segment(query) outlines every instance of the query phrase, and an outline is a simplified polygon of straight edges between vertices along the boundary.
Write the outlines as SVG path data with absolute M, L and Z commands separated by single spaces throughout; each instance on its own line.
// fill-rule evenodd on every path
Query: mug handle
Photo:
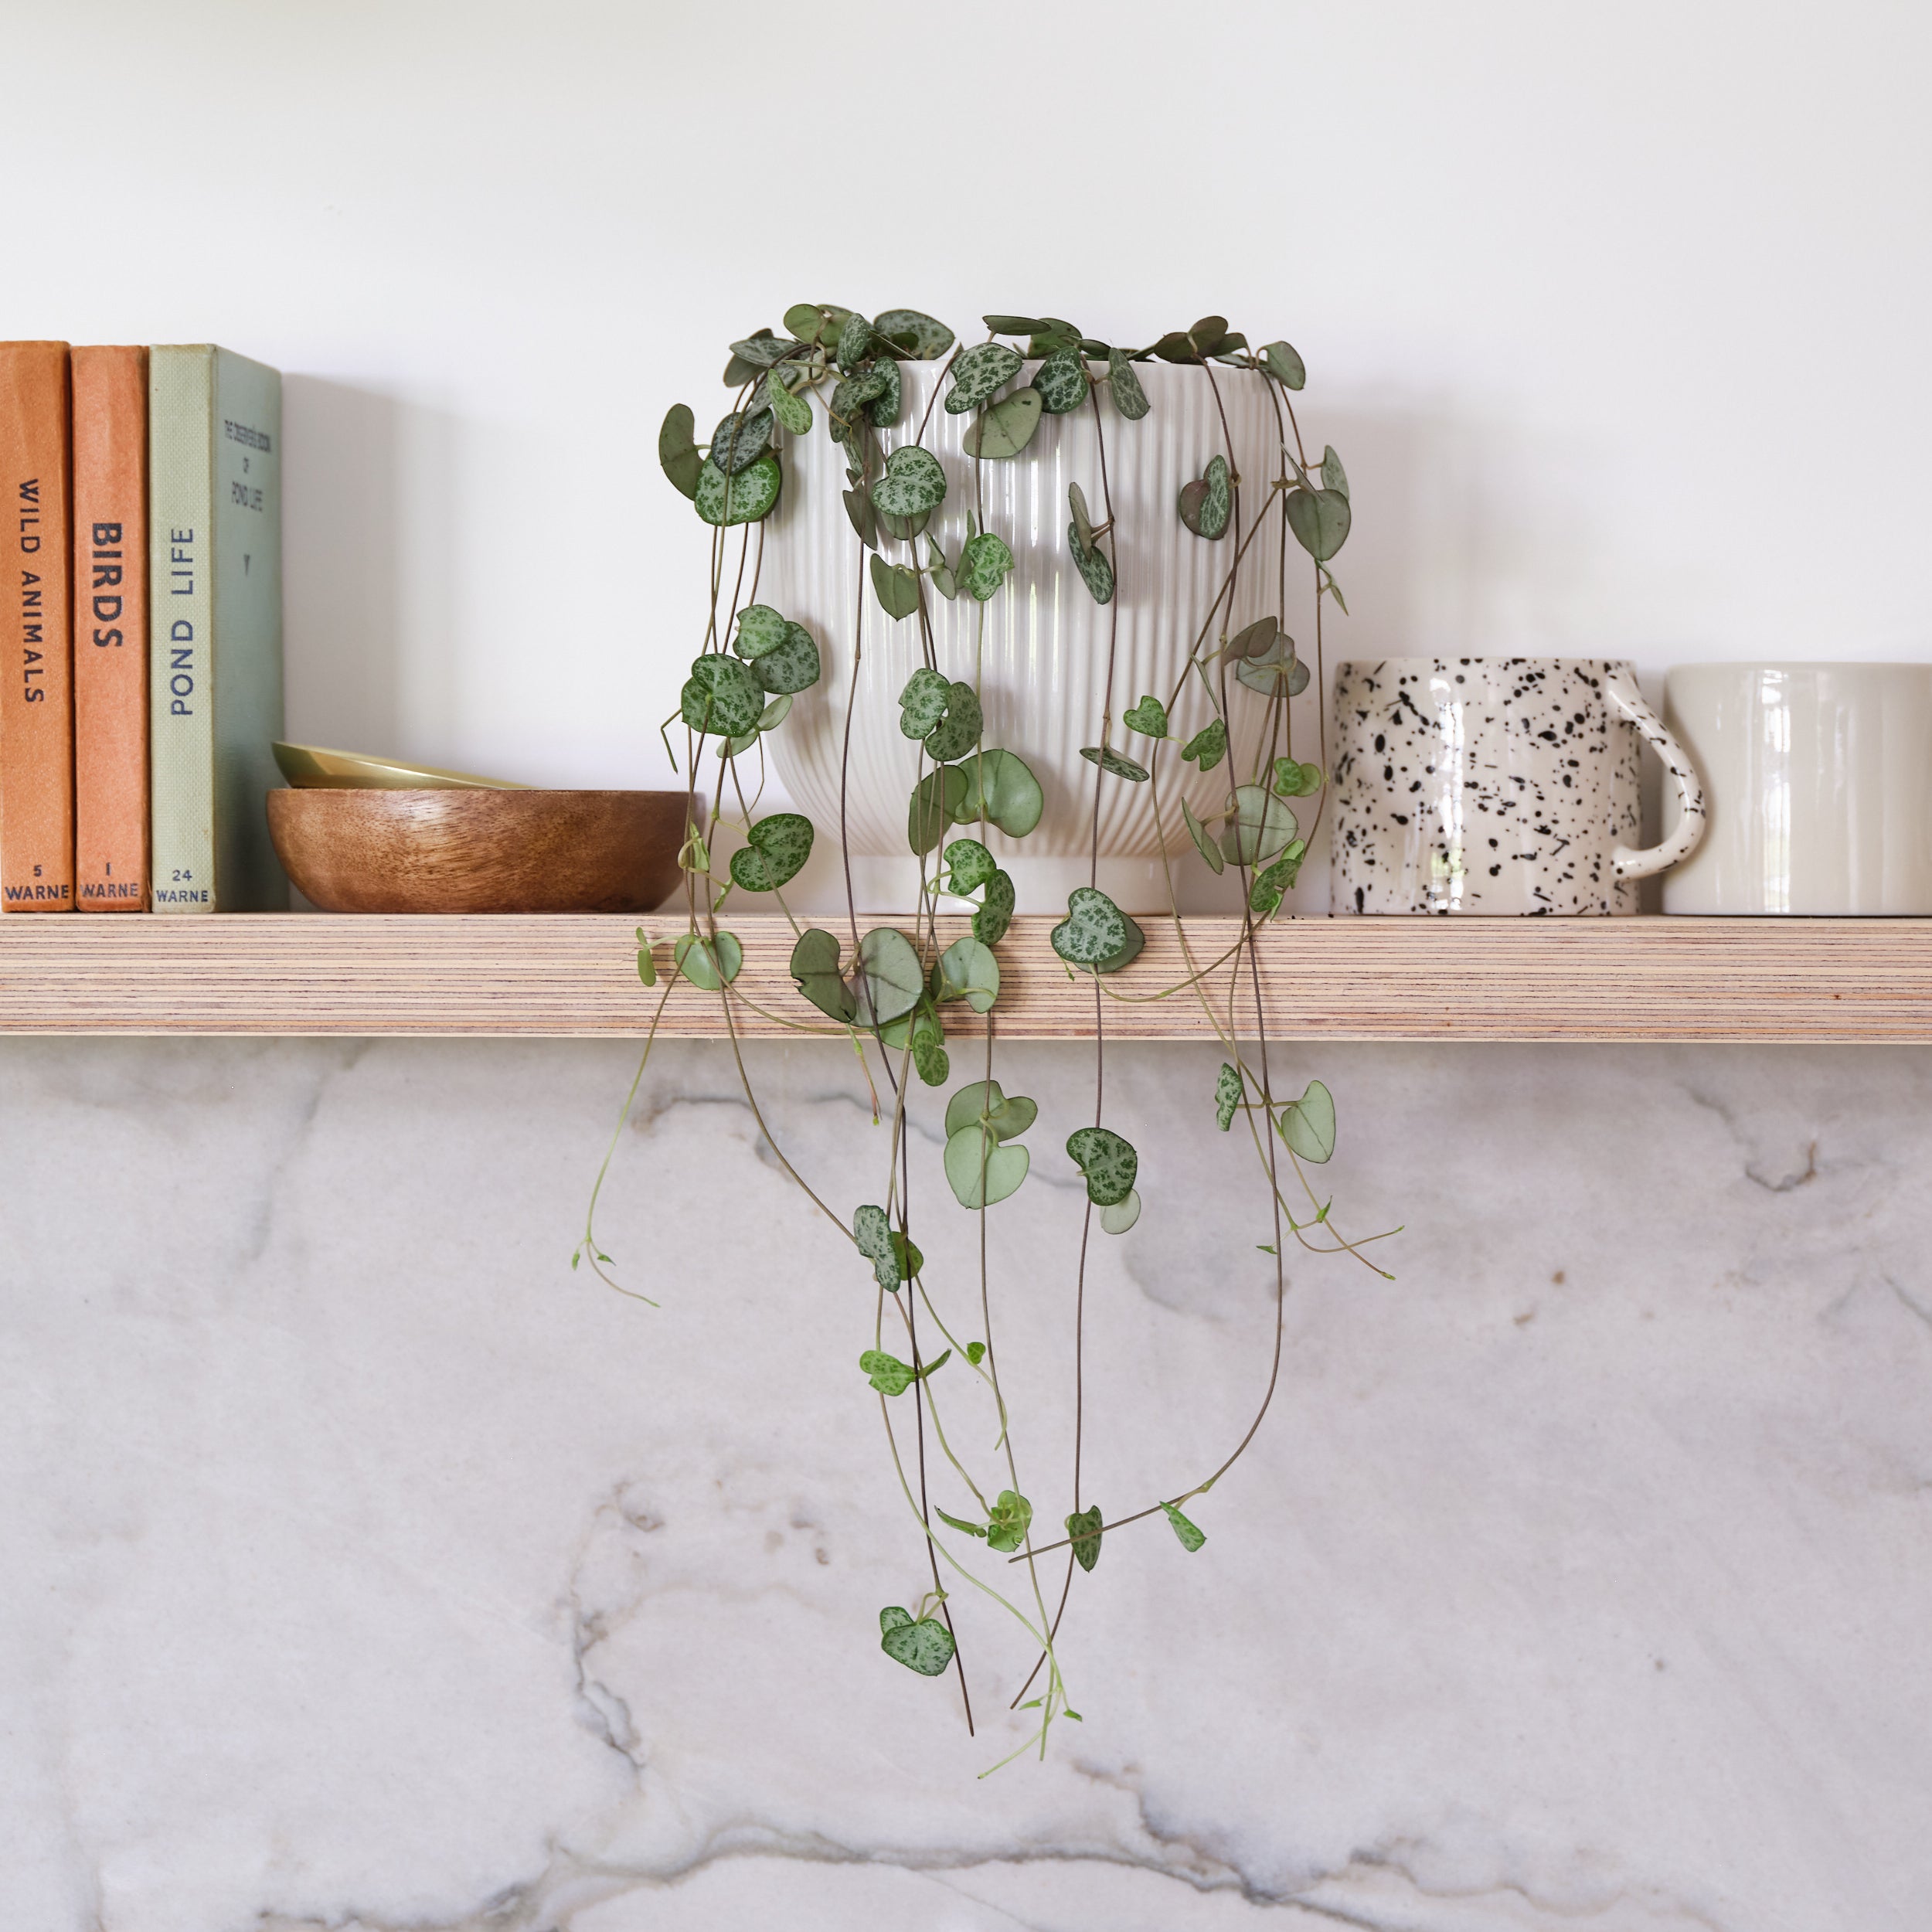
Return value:
M 1676 790 L 1681 808 L 1676 827 L 1662 844 L 1645 849 L 1617 845 L 1613 852 L 1614 871 L 1618 879 L 1635 879 L 1659 872 L 1687 858 L 1698 845 L 1708 824 L 1701 781 L 1688 756 L 1662 721 L 1641 695 L 1632 668 L 1620 663 L 1610 668 L 1605 680 L 1605 696 L 1615 711 L 1631 724 L 1658 753 Z

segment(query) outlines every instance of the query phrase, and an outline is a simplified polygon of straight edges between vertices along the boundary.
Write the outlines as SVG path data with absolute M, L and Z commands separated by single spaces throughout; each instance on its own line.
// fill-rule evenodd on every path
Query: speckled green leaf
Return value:
M 859 1207 L 855 1213 L 852 1236 L 861 1254 L 872 1263 L 877 1284 L 890 1292 L 897 1292 L 905 1276 L 902 1275 L 899 1252 L 895 1248 L 893 1234 L 886 1209 L 873 1204 Z
M 1206 1532 L 1202 1531 L 1172 1504 L 1163 1502 L 1162 1506 L 1184 1549 L 1190 1553 L 1198 1551 L 1206 1541 Z
M 1311 492 L 1299 487 L 1287 495 L 1285 509 L 1291 529 L 1302 547 L 1318 562 L 1325 563 L 1337 554 L 1349 536 L 1352 520 L 1350 500 L 1345 494 L 1329 488 Z
M 1215 1096 L 1216 1124 L 1223 1133 L 1230 1130 L 1235 1114 L 1240 1110 L 1244 1095 L 1244 1083 L 1238 1069 L 1224 1062 L 1217 1077 Z
M 1016 903 L 1015 889 L 1010 876 L 1004 869 L 996 872 L 987 884 L 980 907 L 973 918 L 974 936 L 987 945 L 996 945 L 1005 935 L 1010 926 Z
M 760 329 L 748 338 L 730 344 L 732 356 L 758 369 L 768 369 L 801 346 L 794 337 L 775 335 L 770 329 Z
M 810 632 L 802 625 L 794 621 L 787 624 L 784 638 L 777 648 L 759 657 L 753 664 L 753 672 L 765 691 L 775 696 L 790 696 L 808 689 L 818 680 L 821 668 L 820 654 Z
M 943 854 L 944 862 L 951 869 L 947 889 L 955 895 L 963 895 L 977 889 L 992 878 L 998 868 L 988 849 L 977 839 L 963 838 L 948 843 Z
M 1182 759 L 1197 762 L 1203 774 L 1214 769 L 1226 754 L 1227 735 L 1225 721 L 1217 716 L 1188 740 L 1182 748 Z
M 962 442 L 965 454 L 991 461 L 1011 459 L 1027 447 L 1043 418 L 1043 406 L 1039 390 L 1029 386 L 1019 389 L 989 407 L 964 430 Z
M 936 1013 L 923 1004 L 911 1019 L 908 1042 L 914 1069 L 923 1083 L 930 1087 L 941 1087 L 950 1076 L 950 1060 L 944 1044 L 944 1036 Z
M 888 427 L 898 422 L 903 404 L 903 385 L 898 363 L 889 359 L 883 359 L 869 366 L 883 376 L 879 394 L 868 406 L 869 419 L 876 427 Z
M 1087 399 L 1090 383 L 1078 346 L 1068 345 L 1047 355 L 1032 378 L 1032 386 L 1039 393 L 1045 412 L 1050 414 L 1069 413 L 1082 406 Z
M 876 1391 L 889 1397 L 897 1396 L 923 1378 L 921 1372 L 883 1350 L 867 1350 L 860 1355 L 859 1365 Z
M 735 935 L 723 930 L 717 934 L 715 947 L 711 940 L 687 933 L 674 941 L 673 955 L 675 964 L 682 976 L 703 990 L 714 992 L 736 978 L 743 962 L 743 947 Z
M 1290 798 L 1311 796 L 1320 790 L 1323 777 L 1321 767 L 1315 764 L 1299 762 L 1291 757 L 1282 757 L 1274 761 L 1273 788 L 1278 796 Z
M 923 665 L 913 672 L 897 699 L 902 713 L 900 727 L 903 736 L 914 740 L 923 740 L 944 715 L 951 687 L 942 673 Z
M 974 1012 L 983 1015 L 992 1009 L 997 998 L 1000 981 L 999 968 L 992 949 L 977 939 L 971 937 L 957 939 L 945 949 L 937 961 L 938 985 L 937 997 L 943 1001 L 963 998 Z
M 1092 1127 L 1079 1129 L 1067 1141 L 1066 1151 L 1085 1176 L 1089 1199 L 1097 1206 L 1105 1206 L 1122 1202 L 1134 1189 L 1138 1173 L 1138 1155 L 1131 1145 L 1119 1134 L 1104 1128 Z
M 1281 905 L 1286 892 L 1293 887 L 1307 849 L 1306 841 L 1298 837 L 1292 840 L 1279 859 L 1257 875 L 1251 887 L 1249 900 L 1250 911 L 1263 917 L 1272 915 Z
M 903 934 L 890 927 L 878 927 L 868 931 L 860 940 L 853 981 L 862 1023 L 881 1026 L 911 1012 L 924 989 L 925 975 L 917 951 Z
M 955 341 L 954 332 L 943 323 L 919 311 L 904 308 L 886 311 L 872 318 L 873 331 L 910 360 L 934 360 L 944 355 Z
M 1030 1167 L 1030 1153 L 1023 1145 L 1004 1145 L 977 1120 L 948 1136 L 941 1163 L 949 1185 L 961 1205 L 972 1211 L 1009 1197 L 1023 1183 Z
M 751 671 L 736 658 L 708 653 L 693 662 L 690 676 L 682 689 L 680 709 L 684 723 L 694 730 L 733 738 L 755 730 L 766 699 Z
M 985 603 L 997 594 L 1009 573 L 1015 566 L 1012 552 L 1002 539 L 992 532 L 983 532 L 968 540 L 961 553 L 960 570 L 962 585 L 977 601 Z
M 760 459 L 770 447 L 774 417 L 769 407 L 750 412 L 732 412 L 721 420 L 713 432 L 707 461 L 729 475 L 740 475 Z
M 777 458 L 767 454 L 742 474 L 727 480 L 721 471 L 707 461 L 699 473 L 693 500 L 699 515 L 707 525 L 730 526 L 757 522 L 768 514 L 778 499 L 783 478 Z
M 899 621 L 918 610 L 920 603 L 918 578 L 915 572 L 905 567 L 888 564 L 876 553 L 871 559 L 870 573 L 877 600 L 887 615 Z
M 838 335 L 833 356 L 840 369 L 849 372 L 874 355 L 874 338 L 872 325 L 862 315 L 853 314 L 846 318 Z
M 797 813 L 771 814 L 753 825 L 748 835 L 749 845 L 731 856 L 730 873 L 734 883 L 747 891 L 768 891 L 782 886 L 794 877 L 809 858 L 814 840 L 814 828 L 808 818 Z
M 1117 953 L 1128 943 L 1128 929 L 1125 917 L 1107 894 L 1091 887 L 1079 887 L 1070 893 L 1068 917 L 1051 930 L 1050 942 L 1055 952 L 1071 964 L 1094 968 Z
M 930 1617 L 913 1621 L 909 1613 L 896 1607 L 881 1612 L 881 1648 L 889 1658 L 921 1675 L 934 1678 L 944 1673 L 954 1655 L 954 1640 L 944 1623 Z M 889 1616 L 902 1621 L 888 1624 Z
M 1077 346 L 1082 338 L 1082 332 L 1073 324 L 1063 319 L 1048 317 L 1037 319 L 1029 333 L 1028 359 L 1037 360 L 1047 358 L 1063 349 Z
M 1240 785 L 1235 789 L 1235 810 L 1222 837 L 1222 849 L 1230 862 L 1250 868 L 1265 866 L 1277 857 L 1298 833 L 1298 825 L 1294 811 L 1261 785 Z
M 1038 825 L 1044 804 L 1043 790 L 1029 767 L 1015 753 L 991 748 L 974 755 L 953 769 L 964 775 L 966 783 L 960 804 L 953 815 L 957 823 L 975 823 L 983 818 L 1008 836 L 1017 838 L 1026 836 Z
M 1300 355 L 1285 341 L 1278 341 L 1265 345 L 1259 352 L 1263 368 L 1290 390 L 1298 391 L 1303 388 L 1306 379 L 1305 367 Z
M 1102 1512 L 1097 1505 L 1086 1511 L 1071 1513 L 1065 1519 L 1065 1526 L 1072 1541 L 1073 1553 L 1083 1571 L 1092 1573 L 1100 1559 L 1102 1540 Z
M 1071 515 L 1070 538 L 1077 549 L 1083 552 L 1092 550 L 1094 545 L 1094 527 L 1083 490 L 1078 482 L 1068 485 L 1068 499 Z
M 925 741 L 927 755 L 937 764 L 948 764 L 970 753 L 981 734 L 983 723 L 980 702 L 972 687 L 962 681 L 952 683 L 949 687 L 945 715 L 928 734 Z
M 920 781 L 911 795 L 908 815 L 908 840 L 912 852 L 921 855 L 939 847 L 952 825 L 964 821 L 962 808 L 970 788 L 964 765 L 951 764 L 939 767 Z
M 1158 740 L 1166 737 L 1169 723 L 1165 707 L 1158 699 L 1149 693 L 1124 713 L 1123 721 L 1131 730 Z
M 764 391 L 765 405 L 781 428 L 794 435 L 804 435 L 811 430 L 814 416 L 809 403 L 802 395 L 794 395 L 784 383 L 779 372 L 774 370 L 767 376 Z
M 658 459 L 667 477 L 686 498 L 694 498 L 704 459 L 694 444 L 694 418 L 689 408 L 681 403 L 672 406 L 667 413 L 659 430 Z
M 1138 420 L 1148 414 L 1150 405 L 1144 389 L 1126 352 L 1116 347 L 1109 354 L 1109 386 L 1114 404 L 1123 417 Z
M 1231 515 L 1232 502 L 1230 474 L 1225 457 L 1218 454 L 1210 458 L 1202 477 L 1185 485 L 1180 494 L 1179 509 L 1182 521 L 1195 534 L 1209 540 L 1219 540 L 1227 531 Z
M 1321 468 L 1322 481 L 1326 488 L 1346 498 L 1350 494 L 1346 472 L 1338 454 L 1332 446 L 1325 446 Z
M 1222 874 L 1226 862 L 1217 842 L 1210 835 L 1183 798 L 1182 803 L 1182 810 L 1186 828 L 1197 849 L 1216 875 Z
M 792 952 L 789 970 L 801 995 L 822 1012 L 842 1023 L 850 1023 L 856 1016 L 856 999 L 840 972 L 841 947 L 835 936 L 821 929 L 810 928 L 801 936 Z
M 1278 1120 L 1279 1128 L 1289 1148 L 1298 1158 L 1315 1164 L 1325 1163 L 1333 1155 L 1336 1137 L 1335 1110 L 1332 1094 L 1322 1082 L 1311 1080 L 1301 1098 L 1284 1107 Z
M 1116 752 L 1111 747 L 1081 747 L 1080 756 L 1090 763 L 1097 764 L 1104 771 L 1134 783 L 1144 783 L 1148 780 L 1150 774 L 1147 768 Z
M 754 662 L 759 657 L 778 648 L 784 642 L 787 622 L 774 607 L 755 604 L 743 608 L 738 614 L 736 635 L 732 645 L 738 657 Z
M 1099 963 L 1095 970 L 1103 975 L 1118 972 L 1136 959 L 1145 948 L 1146 941 L 1145 931 L 1131 916 L 1123 913 L 1121 916 L 1127 929 L 1127 937 L 1121 947 Z
M 1114 595 L 1115 581 L 1112 566 L 1097 543 L 1083 549 L 1080 542 L 1077 526 L 1070 522 L 1068 529 L 1069 545 L 1076 566 L 1097 603 L 1105 606 Z
M 964 352 L 953 364 L 954 381 L 945 401 L 945 409 L 950 413 L 963 413 L 987 401 L 1018 373 L 1023 363 L 1019 353 L 1003 344 L 991 342 L 978 344 Z
M 937 509 L 947 495 L 947 483 L 944 471 L 937 459 L 928 451 L 917 444 L 906 444 L 893 450 L 887 457 L 885 474 L 872 484 L 871 493 L 875 505 L 882 514 L 911 519 Z

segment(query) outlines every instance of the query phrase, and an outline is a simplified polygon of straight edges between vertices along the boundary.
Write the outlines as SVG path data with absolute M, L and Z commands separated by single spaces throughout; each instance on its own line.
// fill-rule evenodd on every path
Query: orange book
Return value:
M 69 352 L 65 342 L 0 343 L 0 904 L 7 912 L 73 910 L 73 798 L 70 580 Z
M 147 351 L 140 346 L 74 347 L 72 352 L 75 897 L 80 911 L 141 911 L 148 905 L 147 433 Z

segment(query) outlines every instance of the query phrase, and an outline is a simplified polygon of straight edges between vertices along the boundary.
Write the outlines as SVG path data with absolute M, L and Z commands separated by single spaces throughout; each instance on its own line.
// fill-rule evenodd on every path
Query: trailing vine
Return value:
M 956 1673 L 970 1729 L 972 1702 L 951 1605 L 959 1591 L 978 1592 L 1019 1627 L 1037 1658 L 1012 1702 L 1038 1714 L 1022 1751 L 1044 1749 L 1056 1721 L 1075 1718 L 1059 1645 L 1075 1577 L 1095 1570 L 1108 1534 L 1160 1517 L 1189 1554 L 1207 1540 L 1190 1513 L 1247 1449 L 1273 1401 L 1281 1371 L 1287 1243 L 1376 1265 L 1338 1227 L 1310 1176 L 1335 1151 L 1335 1104 L 1319 1079 L 1285 1100 L 1273 1084 L 1283 1045 L 1267 1038 L 1255 937 L 1294 885 L 1325 799 L 1325 755 L 1297 756 L 1292 706 L 1311 670 L 1285 627 L 1291 553 L 1308 559 L 1317 675 L 1327 604 L 1347 610 L 1330 566 L 1351 528 L 1350 486 L 1334 449 L 1310 462 L 1294 406 L 1306 371 L 1285 341 L 1257 349 L 1213 316 L 1136 350 L 1095 340 L 1059 319 L 989 315 L 985 340 L 962 346 L 944 324 L 908 308 L 876 315 L 806 304 L 733 346 L 723 379 L 733 403 L 701 444 L 689 407 L 672 408 L 659 434 L 661 466 L 710 531 L 708 620 L 665 740 L 686 781 L 682 930 L 662 960 L 639 929 L 638 974 L 658 995 L 643 1055 L 602 1165 L 573 1261 L 625 1293 L 595 1234 L 596 1204 L 677 977 L 715 996 L 748 1105 L 778 1162 L 847 1243 L 874 1291 L 870 1345 L 858 1353 L 931 1587 L 879 1613 L 879 1648 L 917 1675 Z M 1057 418 L 1091 412 L 1098 474 L 1069 488 L 1067 551 L 1088 594 L 1109 607 L 1131 559 L 1111 498 L 1107 444 L 1151 412 L 1137 366 L 1155 360 L 1200 369 L 1212 390 L 1221 436 L 1174 509 L 1196 540 L 1226 546 L 1226 566 L 1168 692 L 1116 692 L 1114 606 L 1092 767 L 1090 865 L 1049 939 L 1067 973 L 1091 985 L 1095 1031 L 1094 1107 L 1063 1142 L 1085 1192 L 1074 1298 L 1073 1454 L 1056 1536 L 1036 1538 L 1036 1471 L 1022 1483 L 1015 1423 L 1001 1385 L 986 1216 L 1025 1185 L 1039 1148 L 1036 1102 L 1005 1090 L 995 1061 L 1001 960 L 1017 898 L 990 838 L 1025 838 L 1040 822 L 1044 794 L 1020 747 L 987 744 L 978 642 L 970 667 L 938 663 L 930 597 L 977 607 L 977 634 L 1016 566 L 1012 546 L 984 516 L 982 466 L 1019 458 Z M 1142 1157 L 1105 1104 L 1108 1005 L 1179 995 L 1199 1000 L 1228 1053 L 1202 1111 L 1223 1133 L 1243 1122 L 1267 1191 L 1275 1294 L 1270 1370 L 1250 1421 L 1207 1474 L 1109 1519 L 1083 1488 L 1085 1298 L 1090 1237 L 1127 1236 L 1141 1216 Z M 818 828 L 800 811 L 760 812 L 765 740 L 824 673 L 818 641 L 806 625 L 760 600 L 766 520 L 781 498 L 787 440 L 813 434 L 820 414 L 845 464 L 845 506 L 863 563 L 859 592 L 911 634 L 896 722 L 919 755 L 906 827 L 920 882 L 908 922 L 859 929 L 844 819 L 851 708 L 840 774 L 845 930 L 801 923 L 784 896 L 811 855 Z M 794 1029 L 847 1037 L 863 1067 L 886 1143 L 874 1200 L 828 1202 L 772 1135 L 745 1066 L 739 1026 L 750 1012 Z M 1098 884 L 1101 806 L 1107 786 L 1148 785 L 1172 894 L 1169 829 L 1241 888 L 1240 932 L 1221 957 L 1199 961 L 1176 910 L 1187 974 L 1170 986 L 1114 982 L 1142 953 L 1145 931 Z M 946 1089 L 943 1172 L 957 1207 L 978 1218 L 978 1280 L 966 1298 L 936 1294 L 914 1236 L 907 1115 L 918 1088 Z M 738 985 L 743 947 L 721 918 L 734 899 L 773 903 L 792 927 L 793 1010 L 757 1008 Z M 964 539 L 950 555 L 930 526 L 950 491 L 945 469 L 925 444 L 943 386 L 944 412 L 963 416 L 975 491 Z M 1264 386 L 1280 458 L 1265 481 L 1241 477 L 1219 384 L 1229 380 Z M 1162 795 L 1163 762 L 1175 756 L 1202 774 L 1226 767 L 1223 806 L 1204 815 L 1180 798 L 1178 828 Z M 961 1008 L 982 1019 L 979 1063 L 955 1085 L 948 1028 Z M 1273 576 L 1275 614 L 1230 631 L 1243 572 Z M 905 423 L 906 364 L 942 364 L 923 417 Z M 1170 726 L 1190 680 L 1206 695 L 1212 717 L 1182 740 Z M 967 1444 L 957 1418 L 979 1407 L 994 1431 L 989 1468 Z M 1230 703 L 1243 690 L 1262 707 L 1259 729 L 1238 733 Z M 942 943 L 940 898 L 971 909 L 968 929 Z M 1039 1560 L 1064 1551 L 1064 1573 L 1052 1591 Z M 852 698 L 856 698 L 863 610 L 854 613 Z M 1243 999 L 1253 1004 L 1253 1037 L 1236 1038 Z

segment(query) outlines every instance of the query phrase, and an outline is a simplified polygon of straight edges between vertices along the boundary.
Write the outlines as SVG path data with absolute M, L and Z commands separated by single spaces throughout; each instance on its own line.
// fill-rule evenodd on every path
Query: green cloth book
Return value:
M 288 887 L 269 837 L 264 797 L 279 781 L 271 745 L 284 735 L 281 532 L 281 378 L 276 371 L 212 345 L 152 347 L 149 357 L 151 806 L 152 906 L 161 914 L 285 910 Z

